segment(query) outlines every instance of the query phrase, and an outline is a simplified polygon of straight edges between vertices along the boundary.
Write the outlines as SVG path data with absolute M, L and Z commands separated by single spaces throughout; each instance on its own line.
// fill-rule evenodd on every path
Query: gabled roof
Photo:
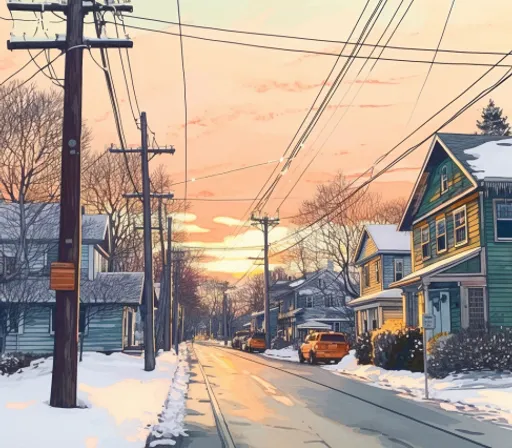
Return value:
M 505 168 L 512 165 L 512 139 L 508 137 L 470 134 L 438 133 L 433 139 L 407 204 L 406 209 L 398 228 L 403 231 L 410 226 L 411 218 L 423 196 L 421 188 L 427 180 L 425 173 L 435 149 L 440 146 L 459 168 L 471 183 L 473 187 L 460 194 L 465 195 L 475 190 L 478 186 L 478 182 L 484 179 L 495 178 L 501 176 L 507 178 L 512 182 L 512 177 Z M 457 196 L 447 201 L 446 204 L 459 200 L 461 196 Z
M 360 237 L 354 256 L 354 262 L 363 262 L 359 258 L 365 242 L 367 238 L 371 238 L 377 249 L 377 251 L 373 255 L 381 253 L 399 253 L 410 254 L 410 233 L 398 231 L 397 225 L 392 224 L 390 225 L 366 225 Z

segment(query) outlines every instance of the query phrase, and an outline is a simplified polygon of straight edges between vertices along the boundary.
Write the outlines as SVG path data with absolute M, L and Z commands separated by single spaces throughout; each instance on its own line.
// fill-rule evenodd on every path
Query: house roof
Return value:
M 429 265 L 406 276 L 399 281 L 395 282 L 390 285 L 392 287 L 398 287 L 413 283 L 420 281 L 423 277 L 435 274 L 442 270 L 450 268 L 463 262 L 480 253 L 481 247 L 475 248 L 461 252 L 453 256 Z
M 131 305 L 137 305 L 141 303 L 144 279 L 144 274 L 136 272 L 130 273 L 114 273 L 99 273 L 95 279 L 82 281 L 80 287 L 80 295 L 81 303 L 103 305 L 108 304 Z M 16 302 L 20 300 L 20 297 L 24 297 L 27 304 L 42 304 L 55 302 L 55 291 L 49 289 L 49 278 L 40 278 L 36 279 L 30 279 L 18 280 L 3 284 L 0 288 L 0 302 Z
M 390 289 L 379 291 L 375 293 L 366 295 L 358 298 L 351 301 L 346 305 L 353 307 L 364 305 L 375 301 L 384 300 L 402 300 L 402 290 L 397 288 L 393 289 Z
M 335 308 L 321 307 L 323 308 L 303 308 L 301 313 L 304 320 L 320 320 L 327 319 L 348 320 L 347 314 L 352 312 L 350 309 L 341 307 Z
M 363 248 L 366 238 L 371 238 L 377 248 L 377 252 L 371 256 L 380 253 L 410 253 L 410 232 L 402 232 L 398 230 L 398 226 L 394 224 L 387 224 L 383 225 L 379 224 L 373 224 L 369 225 L 366 225 L 360 236 L 354 255 L 354 260 L 355 262 L 359 261 L 360 254 Z
M 27 238 L 34 240 L 57 241 L 59 236 L 60 218 L 60 204 L 54 203 L 30 203 L 25 205 L 25 218 L 27 223 L 28 231 Z M 0 240 L 5 241 L 13 241 L 19 239 L 20 215 L 20 204 L 8 202 L 0 202 Z M 107 234 L 109 222 L 107 215 L 92 215 L 84 214 L 82 217 L 82 237 L 83 241 L 94 243 L 101 243 L 107 238 Z

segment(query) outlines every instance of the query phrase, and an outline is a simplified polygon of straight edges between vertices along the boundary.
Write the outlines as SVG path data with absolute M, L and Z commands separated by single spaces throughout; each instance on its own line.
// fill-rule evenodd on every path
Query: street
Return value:
M 246 448 L 267 447 L 341 447 L 345 446 L 384 447 L 504 447 L 510 432 L 497 426 L 477 421 L 463 415 L 445 412 L 434 405 L 401 398 L 392 392 L 372 387 L 361 382 L 333 374 L 317 366 L 303 365 L 271 360 L 260 355 L 247 354 L 227 348 L 200 344 L 194 344 L 196 355 L 207 377 L 234 446 Z

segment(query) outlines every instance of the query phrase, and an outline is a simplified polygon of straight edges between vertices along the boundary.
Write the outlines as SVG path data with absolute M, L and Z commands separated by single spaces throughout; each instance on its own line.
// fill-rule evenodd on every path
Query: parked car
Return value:
M 264 352 L 267 348 L 266 346 L 265 333 L 254 333 L 247 338 L 247 340 L 243 344 L 243 350 L 250 352 Z
M 246 330 L 242 330 L 244 331 L 237 331 L 234 336 L 232 340 L 232 348 L 237 349 L 241 349 L 242 347 L 242 342 L 244 342 L 250 334 L 250 331 Z
M 334 332 L 316 332 L 307 336 L 301 345 L 298 352 L 300 362 L 303 363 L 307 361 L 311 364 L 316 364 L 319 362 L 331 363 L 332 361 L 336 363 L 340 362 L 343 357 L 348 354 L 350 348 L 348 342 L 348 337 L 343 333 Z

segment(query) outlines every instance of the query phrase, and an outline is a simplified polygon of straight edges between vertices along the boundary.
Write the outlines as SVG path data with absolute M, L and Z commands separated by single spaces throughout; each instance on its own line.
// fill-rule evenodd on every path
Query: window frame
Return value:
M 422 254 L 422 260 L 427 260 L 431 258 L 432 256 L 431 239 L 431 235 L 430 226 L 431 225 L 427 224 L 420 227 L 420 246 Z M 428 230 L 428 239 L 427 241 L 423 241 L 424 228 Z M 427 244 L 428 250 L 428 255 L 426 256 L 424 255 L 423 246 Z
M 370 286 L 371 282 L 370 277 L 370 267 L 368 263 L 363 266 L 363 277 L 365 288 L 371 287 Z
M 493 202 L 494 233 L 495 239 L 494 237 L 495 242 L 512 242 L 512 237 L 508 238 L 504 237 L 499 237 L 498 232 L 498 204 L 508 204 L 512 205 L 512 201 L 508 201 L 505 199 L 494 199 Z M 512 221 L 512 218 L 509 219 L 505 218 L 501 218 L 500 221 Z
M 404 272 L 405 271 L 404 266 L 404 259 L 402 258 L 395 258 L 393 262 L 394 262 L 394 273 L 393 277 L 395 282 L 402 280 L 405 277 Z M 399 264 L 400 262 L 402 267 L 401 272 L 402 277 L 399 279 L 397 279 L 397 272 L 398 274 L 397 265 L 397 261 Z
M 380 261 L 378 258 L 375 263 L 375 271 L 376 281 L 379 285 L 381 282 Z
M 341 322 L 338 321 L 333 323 L 333 331 L 337 332 L 341 332 Z
M 440 254 L 447 252 L 448 248 L 447 229 L 446 220 L 446 216 L 442 216 L 444 217 L 437 218 L 435 223 L 436 231 L 436 251 L 439 255 Z M 438 230 L 438 223 L 441 223 L 439 222 L 444 222 L 444 234 L 439 235 Z M 444 236 L 444 241 L 445 245 L 444 249 L 440 250 L 439 249 L 439 238 L 441 237 Z
M 8 317 L 8 326 L 9 330 L 10 330 L 8 334 L 16 336 L 17 335 L 22 335 L 24 334 L 25 324 L 25 313 L 23 310 L 19 311 L 19 319 L 17 331 L 12 331 L 11 326 L 11 310 L 9 310 Z
M 448 168 L 447 164 L 446 164 L 441 167 L 440 181 L 440 191 L 441 195 L 447 192 L 448 188 L 449 188 L 448 181 L 449 181 Z
M 454 245 L 455 247 L 459 247 L 463 246 L 467 244 L 469 240 L 468 231 L 467 209 L 466 205 L 464 205 L 452 211 L 453 223 L 454 227 L 453 231 L 454 237 Z M 456 215 L 461 212 L 462 210 L 464 213 L 464 219 L 465 237 L 464 241 L 458 242 L 457 241 L 457 231 L 458 229 L 456 223 Z
M 313 296 L 306 296 L 305 301 L 305 307 L 308 308 L 312 308 L 314 307 L 314 303 Z M 308 304 L 310 303 L 311 305 Z

